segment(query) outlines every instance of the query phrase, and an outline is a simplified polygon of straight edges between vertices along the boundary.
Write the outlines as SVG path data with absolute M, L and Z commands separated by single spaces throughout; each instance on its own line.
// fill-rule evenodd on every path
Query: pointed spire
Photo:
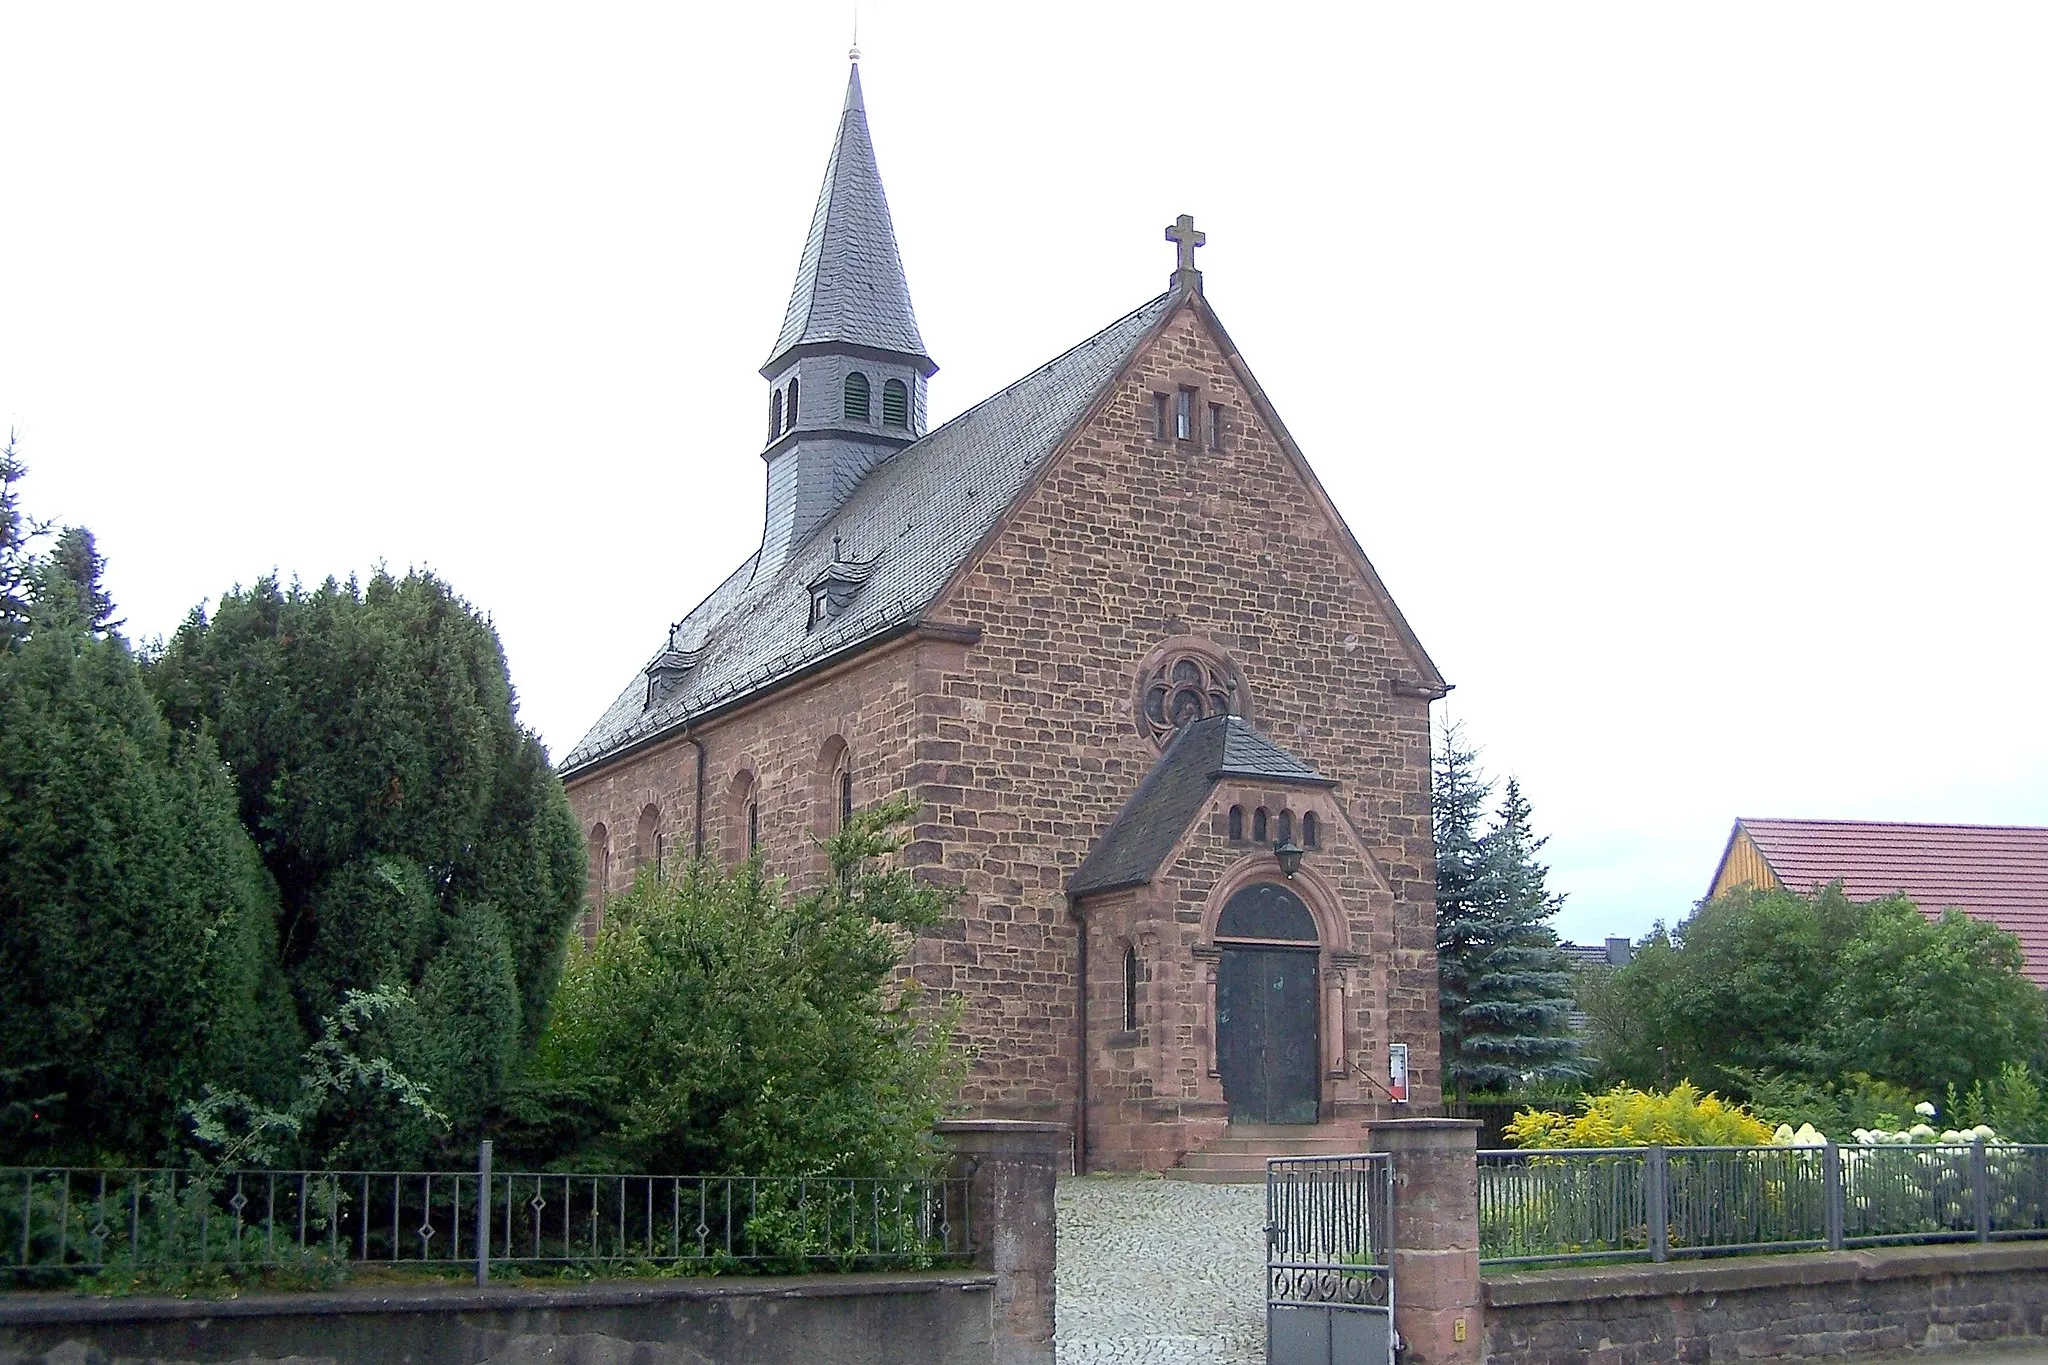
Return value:
M 856 60 L 851 67 L 842 115 L 783 324 L 763 374 L 771 375 L 787 352 L 802 346 L 821 344 L 855 345 L 914 358 L 927 376 L 936 371 L 919 333 L 870 137 Z

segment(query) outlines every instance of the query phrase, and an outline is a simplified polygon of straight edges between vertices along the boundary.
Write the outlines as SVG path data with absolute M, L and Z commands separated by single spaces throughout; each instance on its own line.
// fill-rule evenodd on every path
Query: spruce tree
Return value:
M 1479 842 L 1478 900 L 1485 944 L 1468 976 L 1460 1019 L 1460 1044 L 1454 1079 L 1460 1089 L 1503 1090 L 1532 1079 L 1562 1079 L 1579 1073 L 1576 1044 L 1568 1029 L 1573 1000 L 1573 975 L 1549 921 L 1562 905 L 1562 897 L 1547 892 L 1547 868 L 1535 860 L 1546 840 L 1532 834 L 1531 808 L 1516 779 L 1510 778 L 1495 820 Z
M 1432 821 L 1436 861 L 1437 911 L 1436 915 L 1441 1041 L 1445 1086 L 1463 1094 L 1464 1012 L 1469 1002 L 1472 983 L 1491 942 L 1491 926 L 1482 903 L 1484 866 L 1480 826 L 1491 785 L 1480 774 L 1476 753 L 1465 745 L 1462 727 L 1454 723 L 1445 728 L 1432 760 Z

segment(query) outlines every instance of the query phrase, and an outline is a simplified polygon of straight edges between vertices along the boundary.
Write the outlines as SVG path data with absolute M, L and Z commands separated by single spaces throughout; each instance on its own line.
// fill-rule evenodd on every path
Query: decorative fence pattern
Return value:
M 1481 1260 L 1490 1264 L 1647 1259 L 1920 1242 L 2048 1236 L 2048 1147 L 1979 1142 L 1969 1146 L 1899 1145 L 1799 1147 L 1544 1149 L 1480 1152 L 1478 1178 Z
M 479 1284 L 488 1281 L 491 1266 L 627 1263 L 724 1269 L 914 1268 L 963 1262 L 973 1253 L 967 1180 L 689 1177 L 624 1174 L 493 1173 L 486 1143 L 475 1172 L 240 1171 L 207 1176 L 174 1170 L 0 1167 L 0 1269 L 17 1280 L 102 1271 L 214 1267 L 251 1270 L 362 1264 L 475 1267 Z

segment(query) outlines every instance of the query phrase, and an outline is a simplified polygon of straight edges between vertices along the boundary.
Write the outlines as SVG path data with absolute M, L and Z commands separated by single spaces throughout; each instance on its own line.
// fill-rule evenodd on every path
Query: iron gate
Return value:
M 1267 1365 L 1390 1365 L 1394 1357 L 1393 1303 L 1395 1290 L 1391 1262 L 1392 1172 L 1390 1156 L 1383 1154 L 1272 1159 L 1267 1162 Z

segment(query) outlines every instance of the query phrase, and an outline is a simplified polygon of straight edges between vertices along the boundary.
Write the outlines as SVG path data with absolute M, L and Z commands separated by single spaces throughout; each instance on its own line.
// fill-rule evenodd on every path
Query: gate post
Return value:
M 1484 1360 L 1479 1264 L 1477 1161 L 1478 1120 L 1405 1119 L 1369 1122 L 1369 1147 L 1391 1154 L 1394 1182 L 1391 1262 L 1393 1269 L 1394 1321 L 1408 1365 L 1477 1365 Z
M 1054 1195 L 1057 1172 L 1067 1149 L 1067 1126 L 1056 1123 L 983 1119 L 943 1120 L 936 1129 L 971 1179 L 968 1196 L 976 1266 L 994 1272 L 994 1365 L 1054 1365 L 1055 1253 Z

